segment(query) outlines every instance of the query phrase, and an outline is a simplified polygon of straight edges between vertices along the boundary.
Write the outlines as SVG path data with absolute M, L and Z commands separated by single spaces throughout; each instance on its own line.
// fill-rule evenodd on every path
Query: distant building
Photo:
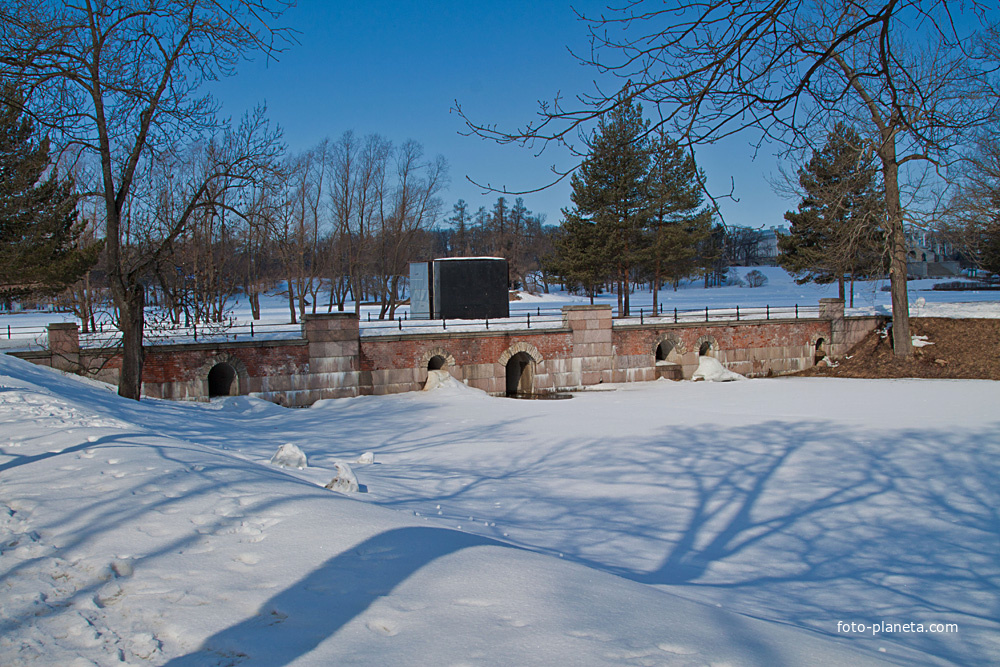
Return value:
M 957 254 L 953 245 L 938 232 L 921 229 L 908 224 L 905 229 L 907 245 L 907 270 L 908 278 L 942 278 L 953 277 L 961 275 L 961 269 Z
M 780 251 L 778 245 L 778 234 L 787 235 L 791 232 L 787 226 L 772 226 L 765 230 L 763 229 L 758 231 L 757 254 L 759 265 L 776 266 Z

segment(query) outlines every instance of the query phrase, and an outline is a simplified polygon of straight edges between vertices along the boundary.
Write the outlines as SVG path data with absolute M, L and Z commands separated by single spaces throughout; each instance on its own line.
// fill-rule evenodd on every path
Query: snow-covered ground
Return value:
M 745 309 L 803 307 L 803 316 L 814 316 L 819 299 L 837 296 L 837 285 L 795 284 L 794 278 L 779 267 L 742 267 L 736 271 L 740 276 L 757 269 L 768 278 L 767 284 L 757 288 L 730 286 L 705 289 L 701 280 L 686 281 L 675 291 L 668 287 L 660 291 L 658 302 L 664 311 L 688 311 L 743 308 L 742 318 L 749 317 Z M 956 280 L 927 279 L 908 282 L 911 316 L 947 317 L 1000 318 L 1000 291 L 932 291 L 934 284 Z M 531 328 L 561 327 L 558 309 L 565 305 L 589 303 L 589 299 L 560 291 L 537 295 L 523 294 L 521 300 L 510 303 L 511 320 L 490 321 L 490 329 L 523 329 L 526 325 L 526 315 L 531 314 Z M 49 323 L 75 320 L 70 313 L 40 312 L 0 313 L 0 349 L 22 349 L 45 345 L 44 327 Z M 299 336 L 299 326 L 291 325 L 287 297 L 273 294 L 261 298 L 262 311 L 255 335 L 276 338 Z M 855 284 L 854 308 L 848 308 L 848 315 L 891 314 L 890 295 L 884 290 L 887 281 L 868 281 Z M 396 322 L 378 321 L 379 307 L 366 305 L 361 308 L 361 329 L 364 336 L 396 332 Z M 227 339 L 249 339 L 249 325 L 253 320 L 246 300 L 237 298 L 232 303 L 232 322 L 241 328 L 238 334 L 230 334 Z M 192 330 L 171 331 L 149 326 L 146 341 L 152 343 L 191 339 Z M 652 295 L 648 290 L 631 294 L 632 313 L 637 316 L 641 308 L 648 319 L 652 306 Z M 482 330 L 484 322 L 451 321 L 446 324 L 449 331 Z M 601 294 L 594 301 L 617 308 L 617 295 Z M 114 342 L 114 335 L 108 333 L 89 341 L 93 344 Z M 441 331 L 441 321 L 428 322 L 425 331 Z M 327 296 L 322 296 L 315 312 L 325 313 Z M 199 340 L 211 339 L 211 331 L 200 327 Z M 413 321 L 406 321 L 406 332 L 420 332 Z M 397 310 L 400 317 L 408 317 L 408 305 Z M 352 302 L 346 308 L 353 312 Z
M 567 401 L 497 399 L 454 383 L 429 392 L 327 401 L 296 411 L 240 397 L 199 404 L 120 400 L 110 389 L 0 355 L 0 665 L 168 664 L 173 665 L 728 665 L 997 664 L 1000 660 L 1000 417 L 1000 384 L 986 381 L 779 379 L 726 383 L 654 382 L 579 394 Z M 362 492 L 345 495 L 322 488 L 336 475 L 336 462 L 349 462 Z M 287 442 L 309 457 L 305 469 L 271 466 L 271 457 Z M 374 464 L 355 462 L 371 450 Z

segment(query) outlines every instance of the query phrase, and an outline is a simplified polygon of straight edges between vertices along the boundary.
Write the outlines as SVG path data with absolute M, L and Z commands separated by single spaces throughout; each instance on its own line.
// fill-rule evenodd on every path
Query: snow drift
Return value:
M 699 364 L 692 376 L 693 381 L 703 380 L 713 382 L 724 382 L 742 380 L 748 379 L 745 376 L 726 369 L 718 360 L 710 356 L 704 355 L 699 357 Z
M 574 401 L 510 401 L 467 391 L 441 402 L 433 392 L 329 401 L 309 410 L 230 411 L 205 405 L 147 401 L 137 403 L 0 355 L 0 664 L 409 664 L 629 665 L 726 663 L 739 665 L 996 663 L 998 623 L 981 612 L 1000 603 L 990 582 L 1000 575 L 995 551 L 997 491 L 997 382 L 894 382 L 889 395 L 879 383 L 796 378 L 731 384 L 653 383 L 579 395 Z M 957 622 L 958 634 L 838 634 L 837 620 Z M 335 462 L 356 458 L 359 442 L 377 454 L 380 464 L 364 467 L 367 494 L 346 497 L 321 488 L 336 474 Z M 308 469 L 268 466 L 276 438 L 326 444 L 310 450 Z

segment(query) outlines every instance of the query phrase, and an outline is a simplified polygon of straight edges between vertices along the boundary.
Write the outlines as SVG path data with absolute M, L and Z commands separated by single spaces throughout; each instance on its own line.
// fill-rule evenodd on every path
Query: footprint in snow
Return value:
M 380 634 L 386 636 L 395 636 L 398 632 L 398 628 L 394 622 L 384 619 L 374 619 L 367 622 L 368 629 L 377 634 Z
M 239 553 L 232 559 L 245 565 L 253 565 L 257 564 L 260 560 L 260 556 L 256 554 L 250 553 Z

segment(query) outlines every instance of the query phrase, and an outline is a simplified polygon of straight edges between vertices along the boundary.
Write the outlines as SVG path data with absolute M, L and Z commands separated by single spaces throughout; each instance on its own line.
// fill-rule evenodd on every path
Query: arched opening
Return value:
M 668 361 L 668 357 L 674 348 L 674 343 L 668 340 L 664 340 L 658 344 L 655 353 L 655 362 L 664 362 Z
M 228 363 L 222 362 L 212 367 L 208 374 L 208 381 L 209 397 L 234 395 L 238 393 L 236 384 L 237 373 L 234 367 Z
M 529 394 L 533 393 L 534 361 L 530 355 L 525 352 L 518 352 L 510 357 L 506 364 L 506 395 Z
M 825 344 L 825 340 L 822 338 L 818 338 L 816 342 L 814 348 L 814 364 L 817 364 L 821 361 L 826 357 Z
M 429 359 L 427 365 L 427 370 L 443 370 L 446 364 L 446 360 L 444 356 L 440 355 L 435 355 Z
M 711 341 L 704 341 L 699 348 L 699 356 L 711 356 L 712 350 L 712 345 Z

